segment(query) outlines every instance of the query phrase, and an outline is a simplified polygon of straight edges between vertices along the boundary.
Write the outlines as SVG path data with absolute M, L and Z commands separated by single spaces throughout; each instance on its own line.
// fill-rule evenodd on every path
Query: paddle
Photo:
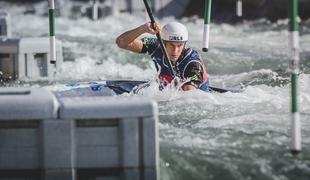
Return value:
M 224 93 L 229 92 L 236 93 L 240 93 L 244 90 L 240 89 L 230 89 L 222 88 L 211 86 L 209 86 L 209 91 L 211 92 Z
M 160 44 L 160 46 L 164 55 L 165 59 L 163 60 L 167 63 L 165 64 L 168 64 L 171 76 L 174 78 L 176 75 L 175 71 L 174 71 L 171 63 L 168 57 L 166 49 L 163 43 L 162 39 L 159 32 L 158 34 L 157 32 L 156 36 Z M 151 21 L 151 25 L 154 30 L 155 30 L 155 26 L 154 25 L 155 21 L 154 17 L 152 13 L 152 11 L 147 1 L 148 0 L 143 0 L 148 14 Z

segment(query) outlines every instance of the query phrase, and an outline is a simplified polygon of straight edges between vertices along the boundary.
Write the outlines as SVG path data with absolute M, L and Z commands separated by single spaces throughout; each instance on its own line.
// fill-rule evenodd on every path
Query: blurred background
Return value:
M 289 1 L 277 0 L 242 0 L 244 9 L 243 12 L 243 19 L 248 20 L 263 18 L 274 21 L 288 17 Z M 174 16 L 178 18 L 184 17 L 193 16 L 203 17 L 204 13 L 204 6 L 205 0 L 149 0 L 152 4 L 152 8 L 158 17 L 170 16 Z M 212 19 L 217 22 L 237 22 L 241 20 L 235 16 L 235 10 L 236 0 L 216 0 L 212 2 Z M 122 12 L 132 12 L 136 10 L 144 10 L 142 1 L 126 0 L 115 0 L 111 2 L 118 4 L 119 10 Z M 310 17 L 310 0 L 299 0 L 299 15 L 302 20 L 304 20 Z M 80 10 L 83 11 L 78 4 L 87 3 L 93 2 L 89 0 L 64 0 L 62 1 L 56 1 L 56 3 L 63 5 L 69 2 L 72 6 L 69 10 L 76 12 Z M 0 1 L 28 5 L 29 7 L 25 13 L 34 13 L 37 11 L 30 4 L 37 2 L 42 2 L 45 0 L 0 0 Z M 107 3 L 111 0 L 97 0 L 97 2 L 101 4 Z M 106 12 L 101 12 L 103 16 L 107 12 L 108 7 L 101 9 L 101 10 Z M 71 12 L 60 12 L 64 15 Z
M 289 1 L 281 0 L 243 0 L 242 17 L 236 14 L 236 0 L 213 0 L 210 29 L 210 47 L 207 53 L 201 51 L 204 25 L 204 0 L 151 0 L 155 18 L 163 24 L 173 21 L 179 21 L 186 25 L 189 30 L 189 40 L 188 45 L 198 51 L 206 64 L 210 82 L 214 86 L 225 87 L 244 88 L 243 93 L 206 93 L 197 91 L 183 92 L 170 90 L 158 91 L 158 87 L 147 89 L 138 95 L 158 101 L 159 115 L 160 161 L 161 179 L 168 180 L 308 180 L 310 176 L 310 58 L 310 0 L 299 0 L 300 67 L 299 82 L 300 113 L 302 128 L 302 152 L 298 157 L 291 155 L 289 144 L 291 139 L 289 131 L 291 118 L 290 107 L 290 76 L 288 51 L 289 23 L 288 15 Z M 10 82 L 0 80 L 0 86 L 44 87 L 56 91 L 67 82 L 82 82 L 123 79 L 136 80 L 154 80 L 157 76 L 154 65 L 149 56 L 128 52 L 117 47 L 114 39 L 122 33 L 149 21 L 142 0 L 121 0 L 89 1 L 56 0 L 56 37 L 62 44 L 60 49 L 63 53 L 63 63 L 59 72 L 47 81 L 37 77 L 46 71 L 38 69 L 31 79 L 15 79 Z M 49 37 L 48 1 L 30 0 L 1 0 L 0 9 L 7 12 L 6 19 L 10 19 L 9 24 L 11 38 Z M 46 57 L 47 52 L 34 55 L 38 62 L 49 62 Z M 6 63 L 16 55 L 4 55 L 0 55 Z M 49 39 L 43 39 L 47 50 L 48 51 Z M 94 7 L 98 10 L 98 15 L 93 14 Z M 27 51 L 30 46 L 23 41 Z M 27 43 L 39 41 L 27 39 Z M 33 56 L 32 52 L 27 53 Z

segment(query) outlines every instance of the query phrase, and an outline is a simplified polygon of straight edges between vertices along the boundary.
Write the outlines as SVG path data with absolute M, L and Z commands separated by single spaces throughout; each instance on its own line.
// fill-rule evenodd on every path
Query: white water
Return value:
M 167 180 L 212 179 L 258 179 L 275 179 L 279 180 L 298 179 L 308 179 L 310 175 L 310 72 L 310 21 L 302 23 L 301 30 L 300 45 L 302 73 L 299 77 L 300 108 L 302 125 L 303 151 L 300 156 L 294 157 L 289 153 L 290 99 L 290 92 L 289 73 L 287 69 L 288 59 L 287 51 L 288 45 L 287 19 L 273 24 L 265 20 L 257 20 L 236 25 L 222 24 L 211 24 L 211 35 L 209 52 L 203 56 L 207 65 L 211 84 L 217 86 L 236 87 L 245 86 L 245 91 L 241 93 L 211 94 L 198 91 L 184 92 L 177 92 L 173 90 L 158 91 L 156 87 L 151 87 L 138 96 L 146 96 L 156 100 L 159 104 L 160 153 L 161 179 Z M 122 14 L 118 17 L 107 17 L 96 22 L 90 20 L 86 18 L 74 19 L 67 17 L 59 17 L 56 21 L 56 36 L 63 42 L 65 55 L 65 62 L 61 73 L 55 78 L 56 82 L 118 79 L 151 80 L 156 76 L 155 69 L 148 56 L 133 53 L 117 48 L 114 42 L 116 37 L 124 31 L 137 26 L 145 22 L 147 17 L 132 16 L 128 14 Z M 25 7 L 6 4 L 1 6 L 11 13 L 13 36 L 22 37 L 48 35 L 48 18 L 38 15 L 22 15 Z M 202 43 L 203 19 L 185 18 L 181 20 L 189 28 L 190 36 L 189 46 L 199 50 Z M 173 18 L 160 19 L 161 24 L 174 20 Z M 41 3 L 35 6 L 41 8 L 45 5 Z

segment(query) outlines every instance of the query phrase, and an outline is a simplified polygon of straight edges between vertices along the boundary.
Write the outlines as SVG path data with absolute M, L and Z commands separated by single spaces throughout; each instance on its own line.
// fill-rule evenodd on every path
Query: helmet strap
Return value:
M 184 41 L 184 46 L 180 57 L 179 58 L 179 59 L 184 57 L 186 48 L 187 40 L 185 43 Z

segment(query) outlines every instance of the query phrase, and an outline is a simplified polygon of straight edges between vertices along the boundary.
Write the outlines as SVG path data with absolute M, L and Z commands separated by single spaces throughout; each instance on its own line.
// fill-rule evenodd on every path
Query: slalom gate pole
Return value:
M 237 0 L 236 3 L 236 15 L 239 17 L 241 17 L 243 13 L 242 8 L 242 2 L 243 4 L 242 0 Z
M 205 0 L 205 9 L 204 20 L 204 24 L 203 41 L 203 45 L 202 50 L 203 52 L 207 52 L 209 47 L 209 36 L 210 26 L 211 12 L 212 0 Z
M 298 16 L 298 0 L 290 0 L 290 22 L 289 45 L 289 62 L 291 74 L 291 129 L 291 137 L 292 135 L 291 144 L 291 152 L 294 154 L 298 154 L 301 150 L 301 126 L 299 110 L 298 103 L 299 105 L 298 94 L 298 87 L 299 65 L 299 39 L 298 24 L 297 20 Z
M 49 0 L 49 27 L 50 45 L 50 63 L 52 64 L 56 64 L 56 47 L 55 30 L 55 5 L 54 0 Z
M 98 9 L 99 8 L 98 5 L 97 0 L 93 0 L 92 9 L 92 19 L 93 21 L 97 21 L 99 17 L 98 12 L 99 14 Z
M 111 0 L 112 8 L 112 12 L 113 16 L 118 16 L 119 14 L 119 2 L 118 1 L 120 0 Z

